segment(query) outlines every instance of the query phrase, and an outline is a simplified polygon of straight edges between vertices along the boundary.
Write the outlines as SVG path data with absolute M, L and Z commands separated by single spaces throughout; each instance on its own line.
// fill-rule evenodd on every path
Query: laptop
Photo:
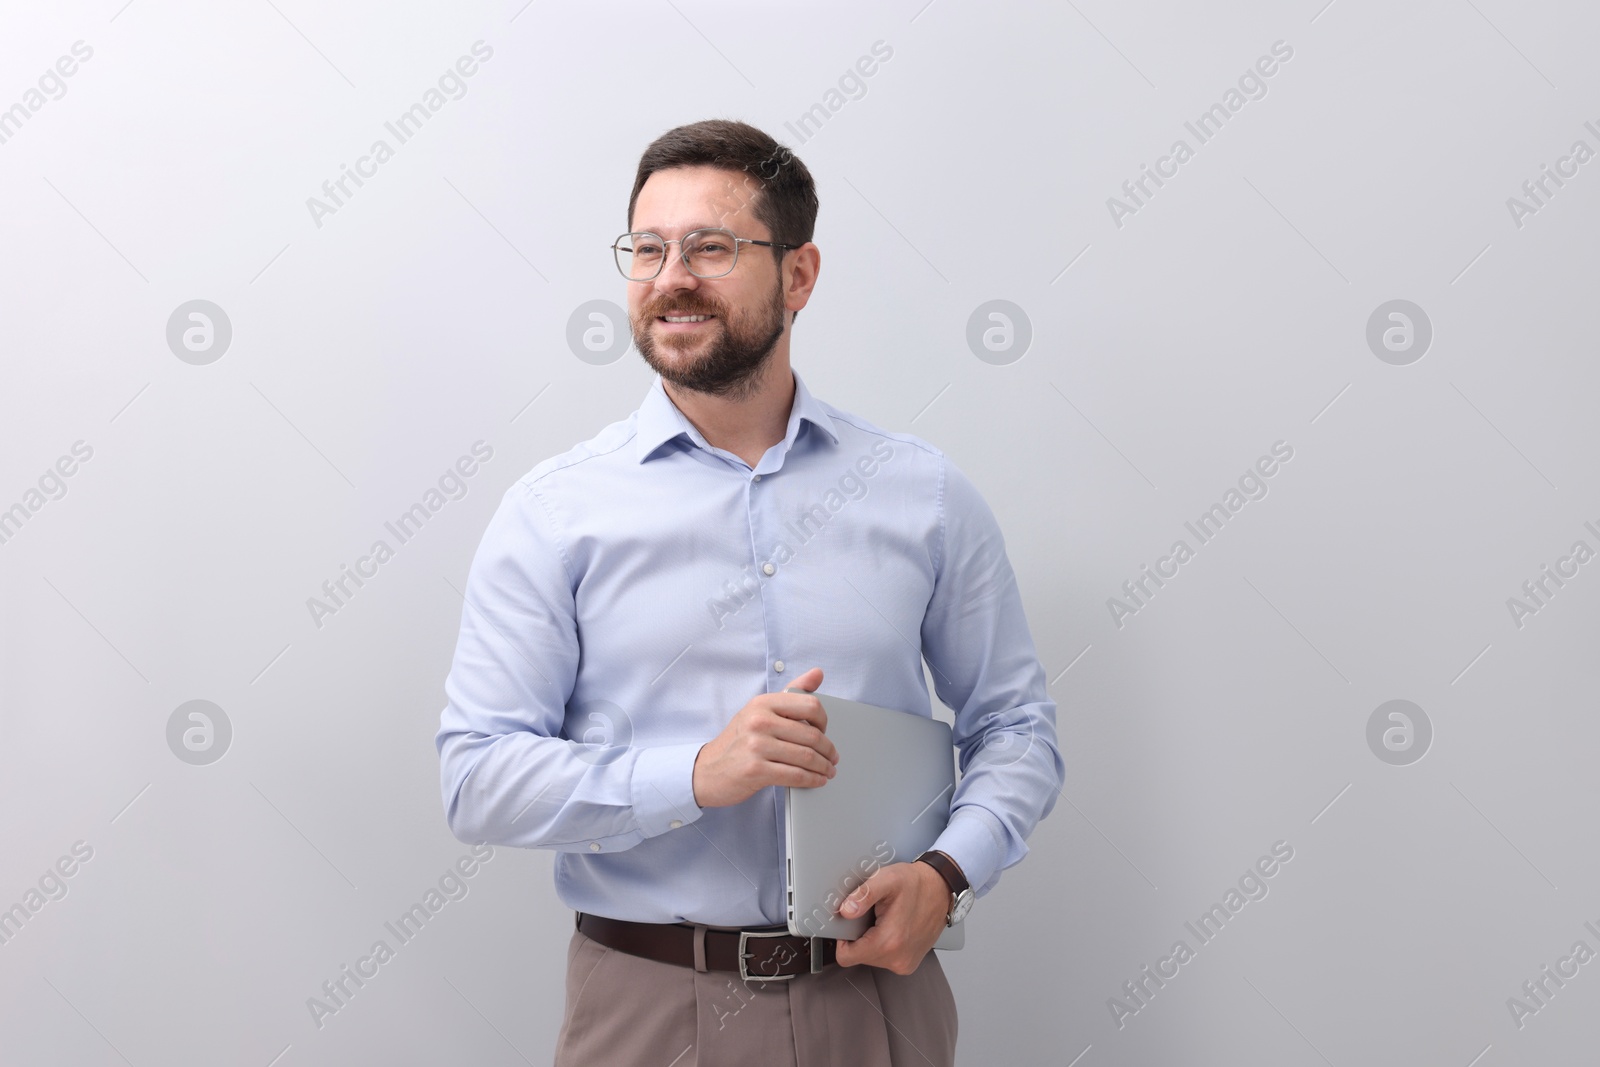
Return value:
M 787 921 L 791 935 L 856 940 L 872 925 L 872 915 L 845 919 L 836 909 L 878 866 L 913 861 L 931 846 L 948 823 L 950 802 L 956 785 L 954 750 L 950 725 L 926 716 L 862 703 L 816 692 L 828 716 L 826 733 L 841 753 L 835 776 L 821 787 L 786 787 Z M 943 931 L 934 948 L 959 949 L 964 945 L 964 923 Z

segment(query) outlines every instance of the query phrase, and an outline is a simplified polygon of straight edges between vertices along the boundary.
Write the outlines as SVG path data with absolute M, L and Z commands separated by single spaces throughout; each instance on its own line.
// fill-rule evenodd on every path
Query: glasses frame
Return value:
M 656 272 L 646 278 L 635 278 L 623 269 L 620 259 L 620 246 L 627 238 L 642 236 L 655 237 L 664 247 L 674 243 L 679 245 L 678 257 L 690 274 L 700 279 L 711 279 L 724 277 L 731 273 L 737 264 L 740 245 L 747 244 L 793 250 L 802 247 L 773 241 L 743 238 L 722 227 L 701 227 L 686 233 L 682 238 L 669 240 L 652 231 L 628 231 L 619 236 L 611 246 L 618 270 L 630 282 L 650 282 L 657 278 L 668 261 L 668 256 L 663 254 Z M 683 242 L 692 236 L 703 233 L 715 233 L 724 235 L 733 242 L 734 252 L 728 270 L 715 275 L 702 275 L 692 269 L 683 250 Z

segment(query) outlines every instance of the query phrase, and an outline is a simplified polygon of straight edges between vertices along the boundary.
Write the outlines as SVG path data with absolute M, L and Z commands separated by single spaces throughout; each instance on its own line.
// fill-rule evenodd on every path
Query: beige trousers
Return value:
M 742 981 L 737 974 L 663 963 L 610 949 L 575 930 L 568 949 L 564 1019 L 555 1048 L 556 1067 L 953 1067 L 958 1025 L 954 998 L 936 953 L 931 950 L 913 974 L 904 977 L 873 966 L 829 967 L 822 972 L 774 982 Z

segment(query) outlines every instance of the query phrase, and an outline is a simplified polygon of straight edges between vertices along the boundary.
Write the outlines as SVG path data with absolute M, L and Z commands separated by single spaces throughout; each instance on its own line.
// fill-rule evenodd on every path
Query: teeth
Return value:
M 681 323 L 706 321 L 711 316 L 705 315 L 698 315 L 696 316 L 686 316 L 682 317 L 664 316 L 665 320 L 670 323 Z

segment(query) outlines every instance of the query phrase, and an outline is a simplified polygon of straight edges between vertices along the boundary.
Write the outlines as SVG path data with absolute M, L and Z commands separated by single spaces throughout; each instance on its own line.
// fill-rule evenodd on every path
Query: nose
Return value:
M 674 243 L 668 246 L 669 253 L 665 259 L 660 272 L 654 281 L 654 289 L 664 295 L 668 295 L 685 290 L 697 290 L 700 279 L 688 271 L 678 244 Z

